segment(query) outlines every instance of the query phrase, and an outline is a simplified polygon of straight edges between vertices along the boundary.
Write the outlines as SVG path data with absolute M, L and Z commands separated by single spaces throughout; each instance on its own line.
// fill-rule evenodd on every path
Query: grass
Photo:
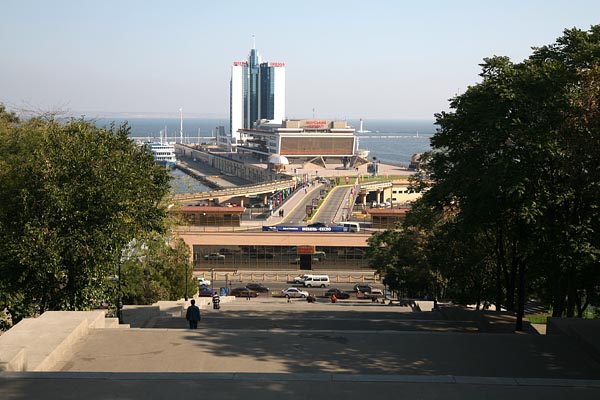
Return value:
M 399 176 L 391 175 L 380 175 L 375 177 L 366 175 L 368 176 L 363 175 L 361 179 L 361 183 L 375 182 L 382 181 L 396 181 L 400 180 L 401 181 L 406 181 L 408 184 L 408 180 L 406 176 L 398 175 Z
M 542 313 L 538 314 L 535 314 L 527 315 L 526 318 L 530 323 L 535 324 L 546 324 L 547 322 L 547 318 L 551 316 L 550 314 L 546 313 Z

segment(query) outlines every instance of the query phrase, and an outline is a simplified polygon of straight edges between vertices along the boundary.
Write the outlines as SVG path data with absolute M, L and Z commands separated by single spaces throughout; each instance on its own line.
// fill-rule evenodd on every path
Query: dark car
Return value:
M 269 288 L 259 283 L 248 283 L 246 286 L 246 288 L 257 292 L 260 293 L 265 293 L 269 292 Z
M 239 287 L 231 290 L 230 294 L 231 296 L 242 297 L 257 297 L 258 293 L 245 287 Z
M 357 292 L 369 293 L 372 291 L 372 287 L 370 285 L 366 284 L 356 284 L 354 287 L 354 291 Z
M 212 297 L 214 293 L 213 294 L 213 290 L 209 287 L 202 285 L 200 286 L 199 287 L 199 296 L 202 297 Z
M 337 288 L 331 288 L 323 293 L 323 297 L 329 298 L 333 295 L 335 295 L 337 299 L 347 299 L 351 296 L 348 293 L 341 290 Z
M 307 227 L 314 227 L 319 228 L 324 227 L 328 227 L 328 225 L 326 223 L 322 222 L 313 222 L 315 223 L 308 224 Z

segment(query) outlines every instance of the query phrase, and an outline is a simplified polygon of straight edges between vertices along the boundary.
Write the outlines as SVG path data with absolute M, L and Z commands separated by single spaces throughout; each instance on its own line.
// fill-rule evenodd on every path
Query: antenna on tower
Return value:
M 253 45 L 252 49 L 253 48 L 254 49 L 256 48 L 255 43 L 255 35 L 252 35 Z

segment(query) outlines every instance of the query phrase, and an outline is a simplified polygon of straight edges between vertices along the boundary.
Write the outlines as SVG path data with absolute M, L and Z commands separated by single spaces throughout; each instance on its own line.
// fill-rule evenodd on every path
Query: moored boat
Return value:
M 147 145 L 147 149 L 153 156 L 155 162 L 168 168 L 171 168 L 175 166 L 177 162 L 176 158 L 175 149 L 173 145 L 163 143 L 155 142 L 145 144 Z

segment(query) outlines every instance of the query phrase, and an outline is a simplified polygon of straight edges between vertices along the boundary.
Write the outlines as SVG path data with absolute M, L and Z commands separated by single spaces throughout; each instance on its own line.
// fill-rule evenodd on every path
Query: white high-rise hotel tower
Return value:
M 256 121 L 263 120 L 269 120 L 279 124 L 285 117 L 285 64 L 280 62 L 263 62 L 254 45 L 246 61 L 236 61 L 232 63 L 230 89 L 230 125 L 231 143 L 234 147 L 240 139 L 239 129 L 251 129 Z

